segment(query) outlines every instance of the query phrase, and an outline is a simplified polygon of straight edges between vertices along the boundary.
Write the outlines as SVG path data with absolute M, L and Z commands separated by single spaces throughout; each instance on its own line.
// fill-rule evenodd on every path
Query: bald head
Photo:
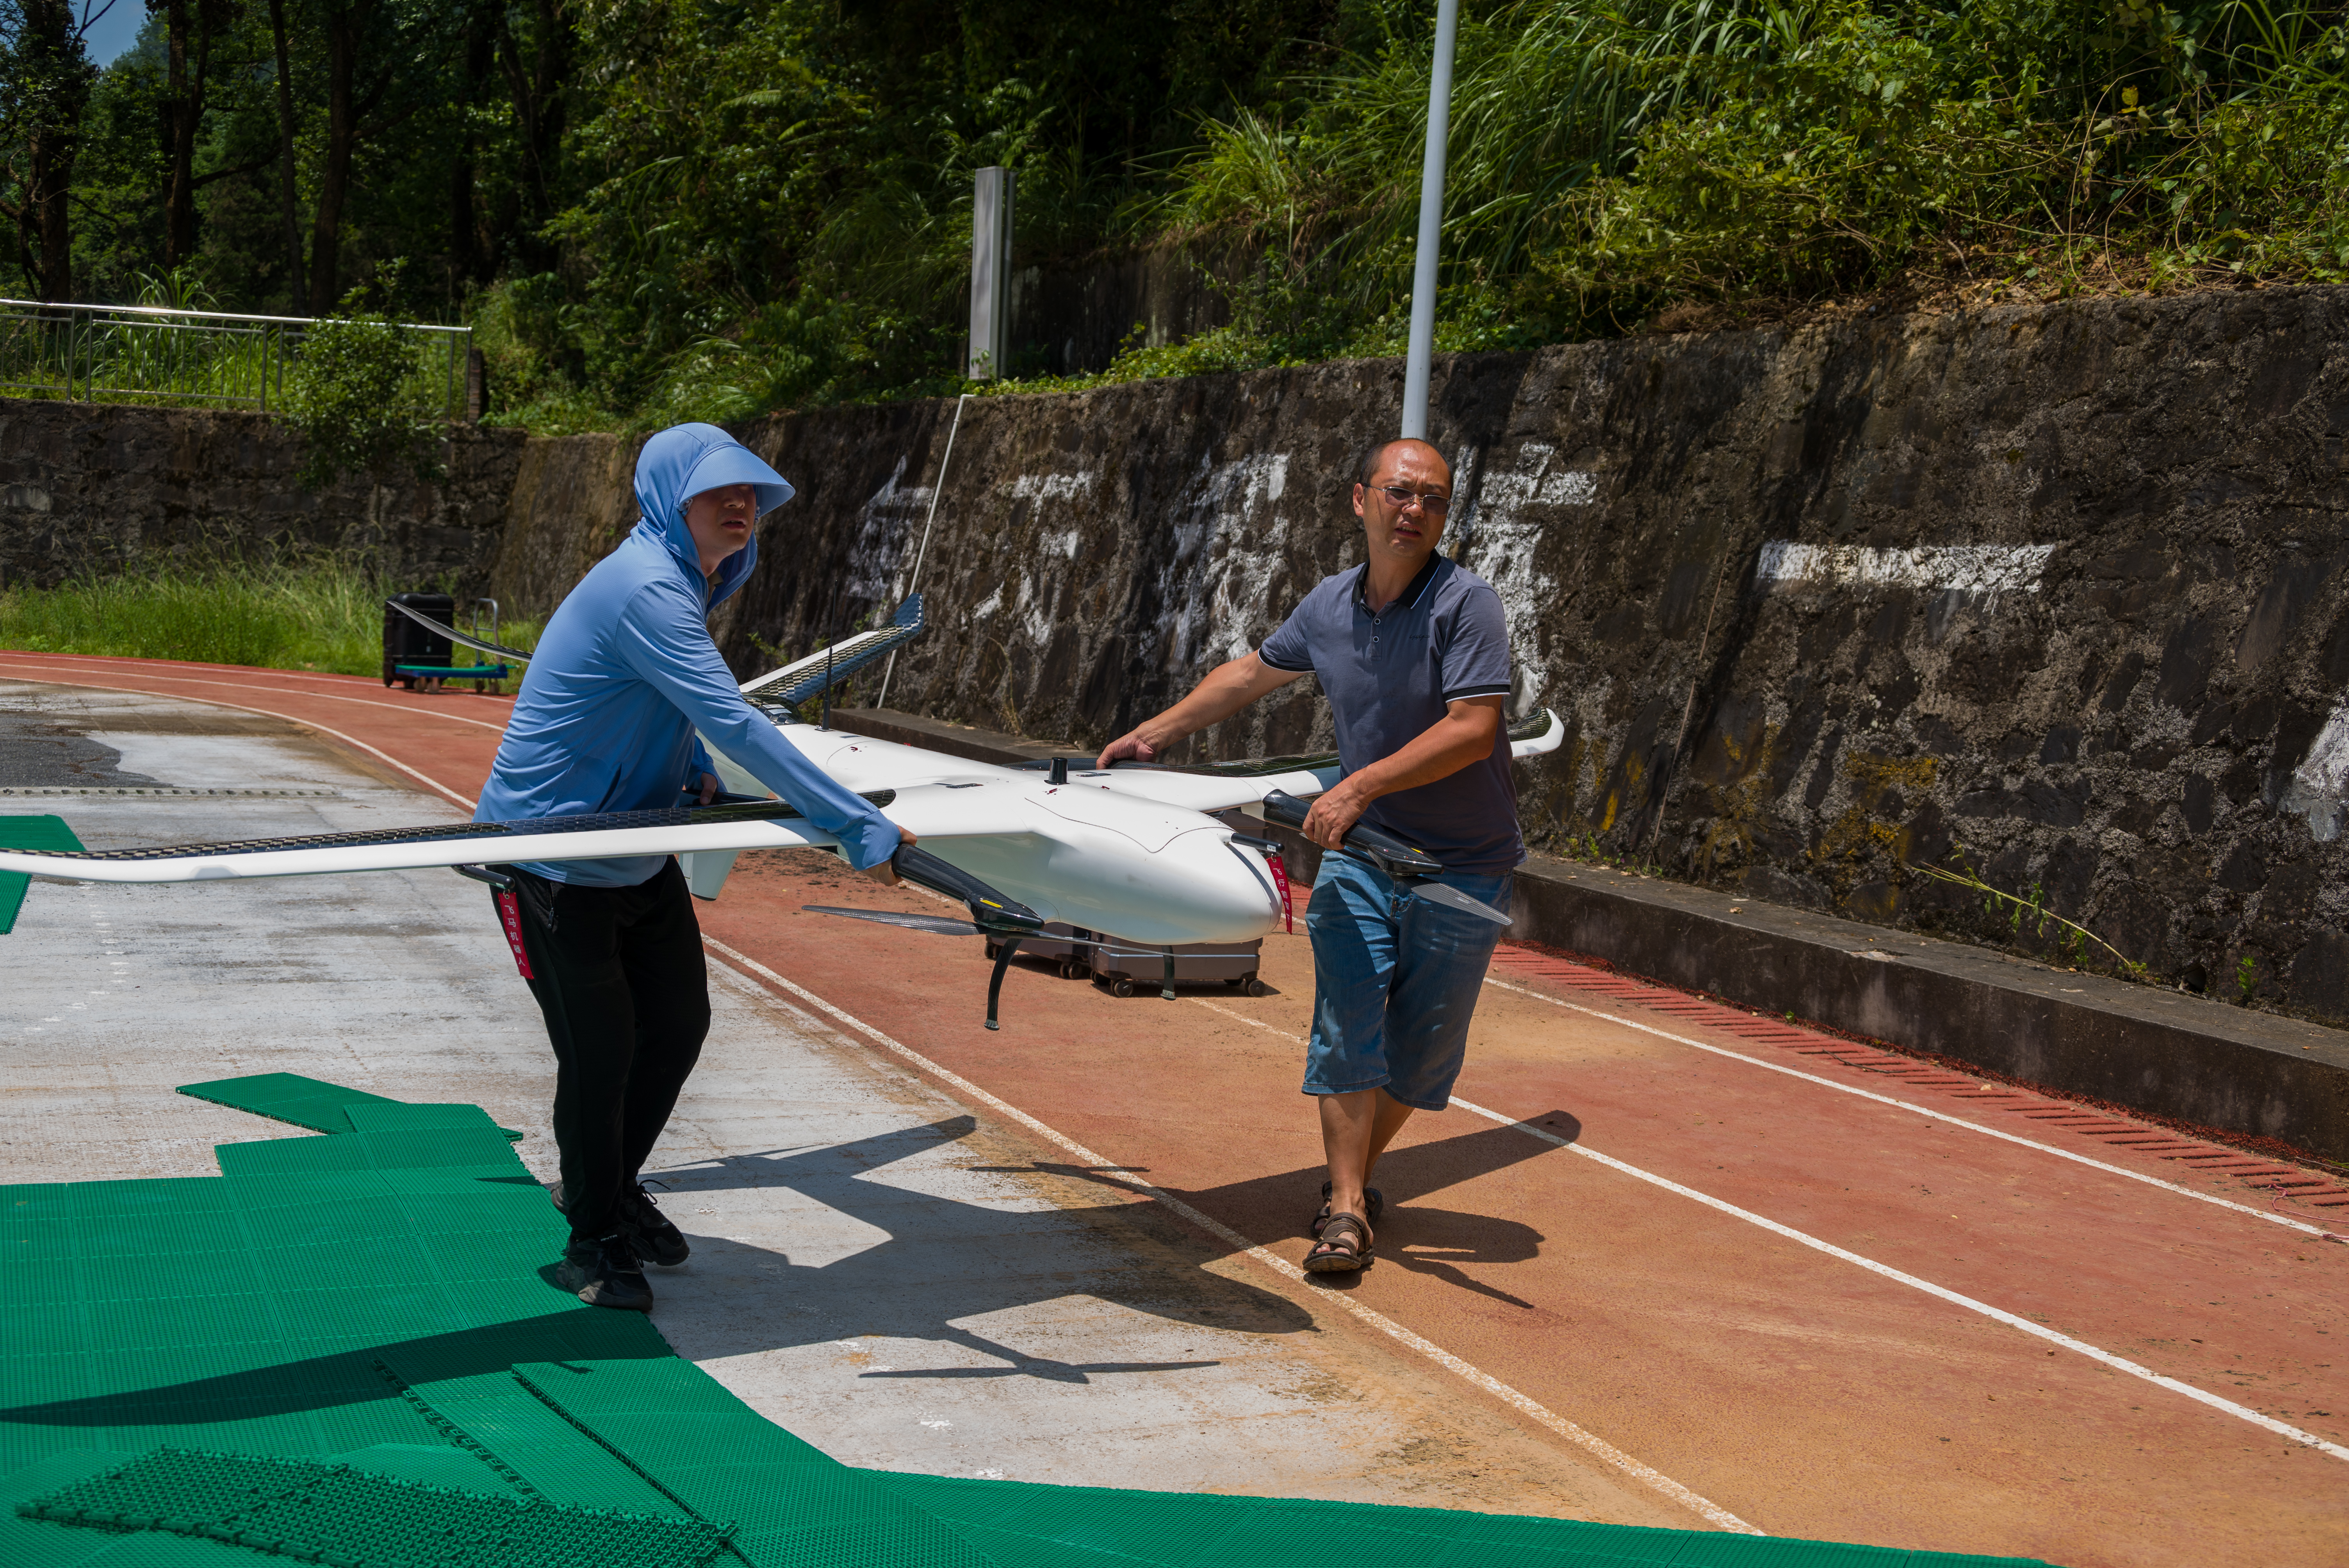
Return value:
M 1355 484 L 1368 486 L 1379 481 L 1380 471 L 1389 456 L 1402 449 L 1410 449 L 1433 462 L 1447 491 L 1450 484 L 1450 469 L 1442 453 L 1430 443 L 1415 438 L 1397 438 L 1374 442 L 1364 448 L 1358 461 Z

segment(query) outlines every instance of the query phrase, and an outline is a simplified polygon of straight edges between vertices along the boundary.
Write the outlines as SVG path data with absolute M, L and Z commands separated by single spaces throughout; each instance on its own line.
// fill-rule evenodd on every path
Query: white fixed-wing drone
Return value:
M 810 906 L 823 912 L 947 934 L 984 934 L 998 954 L 987 1014 L 993 1029 L 1003 972 L 1020 942 L 1053 926 L 1094 934 L 1072 940 L 1165 953 L 1170 977 L 1174 949 L 1256 942 L 1282 924 L 1288 906 L 1276 844 L 1210 814 L 1237 810 L 1298 828 L 1309 797 L 1329 789 L 1341 771 L 1334 754 L 1188 768 L 1125 764 L 1106 770 L 1070 757 L 1013 768 L 983 763 L 799 721 L 786 705 L 812 699 L 921 633 L 922 603 L 915 595 L 890 622 L 750 682 L 740 688 L 814 764 L 932 848 L 901 848 L 892 864 L 905 880 L 967 904 L 971 918 Z M 709 806 L 202 844 L 78 851 L 0 850 L 0 872 L 109 883 L 173 883 L 446 867 L 499 884 L 498 865 L 677 853 L 696 895 L 714 899 L 741 850 L 836 846 L 836 841 L 711 748 L 730 796 Z M 1376 828 L 1357 825 L 1345 846 L 1430 898 L 1506 924 L 1508 917 L 1433 880 L 1442 863 Z M 1546 708 L 1509 731 L 1515 758 L 1555 750 L 1564 727 Z M 525 661 L 530 655 L 456 632 L 395 603 L 442 637 L 498 656 Z

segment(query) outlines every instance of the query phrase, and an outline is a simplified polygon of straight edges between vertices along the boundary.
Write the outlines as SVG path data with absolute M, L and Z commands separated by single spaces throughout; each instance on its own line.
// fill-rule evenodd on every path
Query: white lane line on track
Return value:
M 471 811 L 478 803 L 379 749 L 344 733 L 305 717 L 212 698 L 182 697 L 179 700 L 198 702 L 283 719 L 323 733 L 367 754 L 405 773 Z M 73 682 L 98 689 L 123 691 L 138 695 L 175 696 L 179 694 L 154 691 L 144 688 L 107 686 L 94 681 Z
M 1929 1108 L 1672 1033 L 1663 1029 L 1487 976 L 1485 985 L 1679 1044 L 1898 1109 L 2152 1186 L 2320 1237 L 2326 1234 L 2320 1226 L 2214 1195 Z
M 1651 1487 L 1723 1530 L 1752 1535 L 1766 1533 L 1387 1316 L 1339 1294 L 1316 1292 L 1310 1299 L 1345 1311 L 1573 1442 L 1604 1462 Z M 854 1029 L 960 1093 L 986 1105 L 1090 1165 L 1107 1168 L 1112 1162 L 1044 1123 L 731 947 L 705 934 L 702 941 L 710 951 L 777 986 L 838 1023 Z M 1304 1271 L 1162 1189 L 1129 1176 L 1091 1173 L 1161 1204 L 1260 1265 L 1297 1284 L 1309 1283 Z
M 2266 1415 L 1969 1296 L 1866 1257 L 1555 1134 L 1540 1127 L 1453 1096 L 1452 1103 L 1472 1113 L 1526 1133 L 1550 1144 L 1753 1224 L 1778 1235 L 2088 1357 L 2343 1460 L 2349 1460 L 2349 1449 Z M 1297 1039 L 1290 1032 L 1197 998 L 1188 998 L 1213 1012 Z M 1593 1015 L 1617 1023 L 1607 1014 Z
M 72 659 L 102 665 L 122 665 L 151 670 L 160 664 L 167 664 L 178 668 L 261 676 L 275 679 L 295 680 L 364 686 L 370 684 L 370 678 L 327 672 L 272 669 L 197 661 L 165 661 L 126 655 L 48 655 L 40 656 Z M 512 702 L 512 698 L 502 694 L 468 694 Z M 0 668 L 6 667 L 8 650 L 0 650 Z
M 443 714 L 415 707 L 330 694 L 285 691 L 282 693 L 315 699 L 379 707 L 410 716 L 468 725 L 502 732 L 506 725 Z M 178 675 L 152 674 L 150 678 L 177 683 L 222 686 L 249 691 L 254 688 L 252 682 L 216 681 Z M 17 669 L 45 670 L 71 675 L 87 676 L 97 673 L 70 666 L 22 664 L 0 660 L 0 676 Z M 87 680 L 73 684 L 100 686 L 101 689 L 129 691 L 153 696 L 178 695 L 141 688 L 103 685 Z

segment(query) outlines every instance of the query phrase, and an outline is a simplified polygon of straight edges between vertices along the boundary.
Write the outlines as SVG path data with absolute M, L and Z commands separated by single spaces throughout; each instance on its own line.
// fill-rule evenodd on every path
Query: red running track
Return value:
M 1275 1269 L 1300 1259 L 1320 1171 L 1309 1107 L 1297 1090 L 1312 978 L 1301 936 L 1267 944 L 1268 997 L 1116 998 L 1032 966 L 1009 977 L 1000 1034 L 979 1026 L 987 966 L 976 944 L 799 913 L 811 900 L 920 907 L 916 895 L 848 882 L 821 856 L 750 855 L 702 922 L 719 959 L 819 1000 L 1097 1156 L 1104 1183 L 1148 1182 L 1199 1218 L 1203 1259 L 1257 1243 L 1269 1285 L 1314 1302 L 1324 1331 L 1362 1335 L 1401 1357 L 1435 1354 L 1485 1380 L 1461 1383 L 1462 1398 L 1506 1397 L 1532 1431 L 1582 1430 L 1766 1532 L 2110 1565 L 2251 1563 L 2333 1568 L 2349 1562 L 2349 1193 L 2315 1173 L 1510 948 L 1496 962 L 1454 1109 L 1415 1119 L 1378 1174 L 1390 1203 L 1372 1267 L 1355 1283 L 1305 1284 Z M 272 712 L 329 730 L 448 793 L 471 798 L 493 751 L 502 700 L 389 692 L 363 680 L 0 653 L 0 676 L 152 691 Z M 1037 1160 L 1066 1169 L 1084 1162 L 1040 1134 Z

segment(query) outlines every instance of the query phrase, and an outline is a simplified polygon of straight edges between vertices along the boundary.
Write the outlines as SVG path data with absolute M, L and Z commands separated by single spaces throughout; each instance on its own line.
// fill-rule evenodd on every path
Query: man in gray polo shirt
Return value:
M 1359 820 L 1423 848 L 1447 868 L 1442 881 L 1485 904 L 1508 909 L 1513 871 L 1523 858 L 1502 708 L 1511 684 L 1506 625 L 1497 593 L 1475 575 L 1434 552 L 1450 507 L 1451 473 L 1440 452 L 1422 440 L 1393 440 L 1370 448 L 1358 469 L 1351 503 L 1365 530 L 1368 561 L 1321 582 L 1258 650 L 1214 670 L 1186 698 L 1105 748 L 1099 761 L 1142 760 L 1308 673 L 1317 675 L 1333 711 L 1343 777 L 1313 805 L 1303 832 L 1331 851 Z M 1317 1097 L 1329 1175 L 1305 1266 L 1315 1273 L 1357 1271 L 1370 1256 L 1382 1200 L 1366 1181 L 1380 1155 L 1414 1109 L 1443 1110 L 1464 1059 L 1466 1033 L 1499 928 L 1475 916 L 1417 898 L 1365 861 L 1327 853 L 1307 913 L 1318 982 L 1304 1090 Z

